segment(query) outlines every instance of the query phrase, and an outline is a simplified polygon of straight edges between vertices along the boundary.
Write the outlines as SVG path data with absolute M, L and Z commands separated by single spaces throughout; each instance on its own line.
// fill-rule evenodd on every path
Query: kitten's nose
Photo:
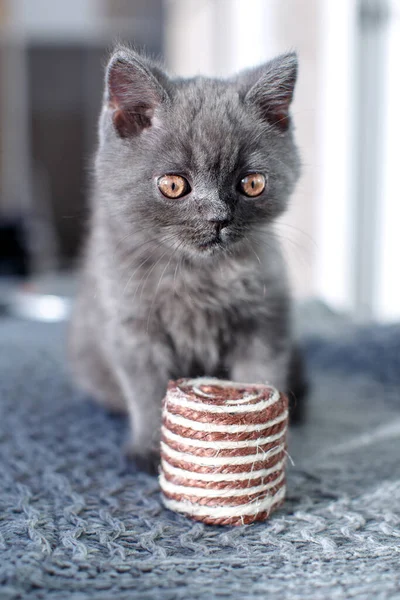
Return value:
M 214 225 L 217 234 L 219 234 L 222 229 L 226 227 L 232 222 L 232 218 L 215 218 L 213 219 L 209 219 L 209 223 L 213 225 Z

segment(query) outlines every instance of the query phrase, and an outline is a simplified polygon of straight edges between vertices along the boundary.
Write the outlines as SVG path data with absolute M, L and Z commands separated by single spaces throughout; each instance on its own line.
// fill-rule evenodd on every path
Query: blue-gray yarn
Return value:
M 66 371 L 63 353 L 63 329 L 59 326 L 1 320 L 0 325 L 0 596 L 1 600 L 34 599 L 70 600 L 260 598 L 305 599 L 400 598 L 400 329 L 390 327 L 361 332 L 362 348 L 355 340 L 340 347 L 320 338 L 307 345 L 313 380 L 313 391 L 307 424 L 291 432 L 289 449 L 296 466 L 289 468 L 288 501 L 268 522 L 240 528 L 213 527 L 197 524 L 162 508 L 156 479 L 138 473 L 124 461 L 121 450 L 126 434 L 125 419 L 112 417 L 73 389 Z M 390 343 L 390 353 L 379 352 L 379 344 Z
M 400 386 L 400 324 L 381 326 L 376 325 L 355 329 L 351 328 L 351 334 L 345 337 L 341 336 L 333 339 L 328 343 L 323 339 L 316 337 L 310 338 L 307 343 L 307 351 L 309 358 L 316 367 L 340 371 L 350 375 L 367 373 L 376 380 L 388 385 Z

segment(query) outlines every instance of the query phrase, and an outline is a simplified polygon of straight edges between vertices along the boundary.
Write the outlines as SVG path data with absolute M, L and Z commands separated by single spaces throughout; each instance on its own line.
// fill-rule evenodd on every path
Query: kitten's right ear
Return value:
M 106 99 L 108 106 L 112 111 L 113 124 L 118 135 L 123 138 L 136 135 L 152 125 L 152 121 L 156 107 L 163 102 L 167 100 L 168 96 L 166 91 L 151 70 L 146 61 L 129 49 L 119 49 L 114 53 L 109 62 L 106 71 Z

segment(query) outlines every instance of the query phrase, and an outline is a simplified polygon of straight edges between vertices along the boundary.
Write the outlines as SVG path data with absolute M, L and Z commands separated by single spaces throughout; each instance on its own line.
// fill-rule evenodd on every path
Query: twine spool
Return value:
M 283 503 L 285 495 L 286 436 L 288 421 L 288 407 L 287 398 L 269 385 L 257 384 L 244 384 L 208 378 L 182 379 L 170 382 L 163 403 L 163 420 L 161 434 L 161 461 L 160 484 L 164 505 L 171 510 L 182 513 L 204 523 L 219 525 L 240 525 L 267 519 L 271 512 Z

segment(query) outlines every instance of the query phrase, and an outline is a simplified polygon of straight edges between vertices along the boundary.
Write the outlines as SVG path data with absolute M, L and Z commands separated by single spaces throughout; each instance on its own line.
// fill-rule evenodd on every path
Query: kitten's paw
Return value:
M 153 449 L 144 451 L 139 449 L 130 443 L 125 449 L 125 453 L 128 459 L 134 463 L 136 467 L 139 471 L 144 472 L 151 475 L 158 475 L 159 471 L 160 463 L 160 455 L 159 451 Z
M 289 407 L 290 423 L 294 425 L 299 425 L 305 422 L 307 414 L 307 400 L 310 387 L 302 352 L 296 345 L 293 350 L 289 367 L 287 396 L 289 401 Z
M 306 420 L 307 414 L 307 398 L 308 386 L 303 388 L 303 390 L 296 390 L 296 393 L 289 391 L 287 394 L 289 405 L 289 423 L 292 425 L 299 425 L 303 424 Z
M 140 471 L 147 473 L 151 475 L 158 475 L 159 471 L 160 463 L 160 456 L 158 452 L 152 451 L 151 453 L 143 455 L 144 454 L 137 454 L 133 456 L 135 464 Z

